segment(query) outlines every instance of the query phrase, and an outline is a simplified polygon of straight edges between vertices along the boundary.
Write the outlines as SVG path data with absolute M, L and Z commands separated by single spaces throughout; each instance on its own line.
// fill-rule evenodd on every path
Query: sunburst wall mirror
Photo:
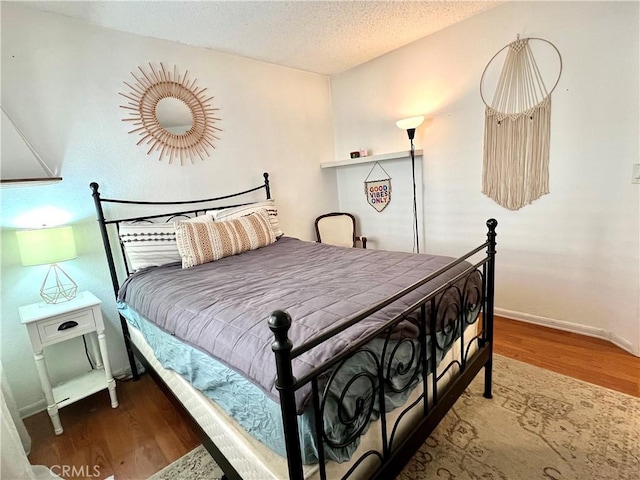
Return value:
M 216 134 L 222 130 L 215 125 L 220 120 L 215 113 L 220 109 L 212 107 L 213 96 L 208 96 L 206 87 L 198 87 L 196 79 L 190 80 L 188 70 L 181 76 L 176 65 L 172 70 L 167 70 L 161 62 L 160 67 L 155 69 L 151 63 L 147 72 L 143 67 L 138 67 L 139 74 L 131 73 L 136 82 L 123 82 L 131 91 L 119 94 L 128 100 L 126 105 L 119 105 L 130 113 L 122 120 L 131 124 L 134 128 L 127 133 L 136 133 L 141 137 L 136 145 L 149 144 L 148 155 L 158 153 L 158 160 L 168 159 L 169 163 L 178 162 L 182 165 L 187 162 L 207 158 L 219 139 Z

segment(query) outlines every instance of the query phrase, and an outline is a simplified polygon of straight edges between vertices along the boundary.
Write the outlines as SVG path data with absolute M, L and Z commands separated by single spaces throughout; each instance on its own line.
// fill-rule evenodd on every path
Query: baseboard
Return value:
M 46 399 L 43 398 L 33 403 L 22 407 L 18 409 L 19 416 L 23 419 L 46 410 L 47 406 Z M 121 378 L 126 377 L 131 375 L 131 371 L 129 367 L 126 367 L 112 373 L 114 378 Z
M 640 356 L 640 351 L 635 351 L 632 343 L 625 339 L 612 332 L 609 332 L 608 340 L 617 346 L 631 353 L 636 356 Z
M 631 342 L 623 338 L 612 332 L 603 329 L 580 324 L 553 319 L 495 307 L 494 311 L 496 315 L 524 322 L 588 336 L 605 340 L 610 342 L 635 356 L 640 357 L 640 350 L 636 350 Z
M 46 410 L 47 404 L 44 398 L 36 402 L 20 408 L 18 410 L 19 414 L 22 419 L 26 418 L 38 413 Z

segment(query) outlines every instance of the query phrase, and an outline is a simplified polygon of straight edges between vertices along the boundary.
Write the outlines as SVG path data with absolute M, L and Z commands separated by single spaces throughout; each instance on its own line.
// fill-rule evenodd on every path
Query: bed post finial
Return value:
M 486 223 L 488 229 L 487 236 L 487 255 L 488 259 L 486 271 L 486 301 L 485 310 L 483 316 L 485 341 L 491 353 L 489 359 L 485 365 L 484 391 L 483 396 L 486 398 L 492 398 L 492 367 L 493 345 L 494 317 L 495 267 L 496 243 L 496 228 L 498 224 L 497 220 L 490 218 Z
M 488 220 L 487 219 L 486 225 L 488 229 L 487 237 L 489 242 L 493 247 L 492 249 L 494 254 L 495 254 L 495 237 L 497 236 L 496 232 L 496 228 L 498 224 L 497 220 L 493 218 L 492 218 Z
M 263 175 L 264 179 L 264 183 L 266 192 L 266 196 L 267 200 L 271 199 L 270 189 L 269 180 L 269 176 L 268 172 L 264 172 Z
M 271 315 L 268 322 L 276 340 L 272 344 L 272 349 L 275 354 L 277 372 L 276 387 L 279 392 L 281 409 L 285 436 L 286 454 L 290 479 L 303 479 L 302 460 L 299 439 L 297 418 L 297 409 L 295 399 L 295 385 L 296 381 L 292 371 L 291 353 L 293 345 L 287 334 L 292 323 L 290 315 L 284 310 L 276 310 Z M 265 172 L 265 182 L 268 175 Z
M 276 337 L 276 341 L 280 340 L 284 340 L 289 343 L 289 350 L 291 350 L 291 343 L 287 337 L 287 332 L 291 325 L 292 321 L 290 315 L 286 311 L 280 310 L 275 310 L 271 315 L 269 319 L 269 327 L 272 331 Z M 273 349 L 276 352 L 276 346 L 274 342 Z M 283 347 L 279 347 L 277 349 L 279 350 Z

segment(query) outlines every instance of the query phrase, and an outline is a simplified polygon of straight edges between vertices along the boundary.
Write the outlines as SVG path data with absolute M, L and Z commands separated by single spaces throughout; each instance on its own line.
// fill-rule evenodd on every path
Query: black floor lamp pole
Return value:
M 413 201 L 413 220 L 414 242 L 414 250 L 416 253 L 420 253 L 418 224 L 417 207 L 416 185 L 415 162 L 415 148 L 413 140 L 414 140 L 416 128 L 422 124 L 424 120 L 424 116 L 417 116 L 397 121 L 396 124 L 398 128 L 406 130 L 411 145 L 410 153 L 412 173 Z
M 414 237 L 415 249 L 416 253 L 420 253 L 417 211 L 416 185 L 415 170 L 415 147 L 413 141 L 415 134 L 415 128 L 407 129 L 407 131 L 411 144 L 410 155 L 411 159 L 412 175 L 413 199 L 413 221 Z

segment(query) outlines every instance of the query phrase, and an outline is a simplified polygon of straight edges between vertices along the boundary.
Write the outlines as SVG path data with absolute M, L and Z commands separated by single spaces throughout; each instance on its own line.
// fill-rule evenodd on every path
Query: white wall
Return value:
M 631 184 L 632 164 L 640 162 L 639 137 L 639 2 L 509 2 L 333 78 L 331 82 L 334 117 L 335 158 L 346 158 L 351 150 L 366 147 L 379 154 L 407 149 L 406 133 L 396 128 L 395 120 L 416 115 L 428 116 L 416 135 L 416 147 L 424 149 L 423 171 L 425 251 L 454 256 L 483 241 L 485 220 L 494 216 L 499 222 L 496 304 L 501 314 L 611 339 L 624 348 L 640 355 L 639 271 L 640 267 L 639 186 Z M 562 54 L 564 65 L 561 80 L 552 97 L 550 168 L 550 194 L 516 212 L 506 211 L 481 193 L 484 109 L 479 93 L 480 77 L 489 59 L 504 46 L 515 39 L 517 33 L 523 37 L 541 37 L 554 43 Z M 371 220 L 364 197 L 359 207 L 348 207 L 361 217 L 361 230 L 366 235 L 372 221 L 386 222 L 383 216 Z M 344 191 L 344 179 L 350 175 L 338 168 L 340 204 L 353 193 Z
M 422 245 L 428 252 L 455 255 L 482 241 L 486 218 L 499 219 L 497 289 L 497 306 L 516 318 L 558 325 L 593 335 L 609 336 L 626 348 L 640 354 L 640 198 L 638 186 L 631 184 L 631 164 L 639 161 L 639 15 L 637 2 L 543 2 L 506 4 L 331 79 L 325 77 L 178 44 L 111 31 L 2 2 L 2 104 L 44 158 L 65 180 L 54 186 L 7 189 L 0 191 L 2 236 L 0 355 L 23 414 L 45 406 L 24 326 L 19 323 L 16 307 L 40 300 L 37 293 L 45 267 L 20 267 L 14 232 L 16 217 L 35 208 L 52 205 L 69 213 L 80 257 L 63 265 L 83 289 L 91 290 L 104 301 L 109 349 L 116 372 L 127 367 L 115 307 L 88 186 L 98 180 L 105 195 L 147 199 L 188 198 L 232 191 L 260 182 L 263 170 L 271 173 L 273 190 L 286 234 L 312 239 L 312 221 L 317 214 L 346 206 L 360 215 L 362 233 L 375 232 L 372 247 L 387 241 L 377 223 L 383 217 L 365 203 L 362 183 L 368 171 L 317 168 L 320 162 L 346 158 L 351 150 L 367 147 L 375 154 L 408 150 L 407 134 L 396 128 L 395 120 L 422 113 L 428 116 L 416 135 L 416 146 L 425 150 L 422 166 L 424 230 Z M 516 213 L 504 210 L 480 193 L 482 155 L 483 105 L 477 92 L 480 75 L 489 58 L 517 35 L 546 37 L 560 49 L 565 63 L 562 78 L 553 98 L 550 181 L 551 193 Z M 210 159 L 180 168 L 147 156 L 123 123 L 120 92 L 127 91 L 123 83 L 138 66 L 160 61 L 189 71 L 212 92 L 221 115 L 221 139 Z M 52 348 L 46 353 L 54 380 L 84 366 L 81 341 L 68 348 Z M 407 160 L 390 167 L 395 191 L 390 209 L 407 201 Z M 410 235 L 398 240 L 400 249 L 410 250 Z
M 413 192 L 410 156 L 408 150 L 397 152 L 400 158 L 380 161 L 374 168 L 374 162 L 340 167 L 336 170 L 338 185 L 340 210 L 354 213 L 357 218 L 358 235 L 367 236 L 368 248 L 396 251 L 415 252 L 413 208 Z M 391 199 L 383 211 L 379 212 L 367 203 L 364 182 L 366 178 L 370 181 L 391 178 Z M 423 192 L 421 166 L 421 159 L 418 155 L 415 159 L 416 197 L 420 253 L 424 251 L 423 209 L 421 207 L 424 203 L 422 197 Z
M 332 174 L 321 170 L 317 164 L 331 157 L 333 151 L 329 81 L 327 77 L 183 45 L 94 27 L 60 16 L 30 10 L 13 3 L 2 2 L 2 105 L 41 155 L 64 179 L 62 183 L 50 186 L 6 189 L 1 190 L 2 258 L 1 357 L 17 401 L 24 414 L 45 407 L 25 329 L 18 320 L 17 307 L 39 301 L 38 289 L 47 267 L 22 267 L 19 262 L 14 231 L 19 216 L 33 209 L 51 205 L 67 212 L 74 227 L 79 257 L 62 265 L 82 289 L 90 290 L 102 300 L 108 321 L 107 336 L 114 371 L 122 371 L 127 365 L 110 281 L 88 184 L 97 180 L 104 196 L 162 200 L 204 198 L 260 185 L 263 171 L 268 171 L 285 233 L 305 239 L 313 239 L 313 219 L 320 213 L 337 209 L 336 180 Z M 125 116 L 119 92 L 129 91 L 122 81 L 131 81 L 131 72 L 151 62 L 185 70 L 212 94 L 220 115 L 221 138 L 209 159 L 181 167 L 147 156 L 121 119 Z M 71 345 L 54 346 L 45 352 L 54 382 L 86 365 L 80 339 Z

